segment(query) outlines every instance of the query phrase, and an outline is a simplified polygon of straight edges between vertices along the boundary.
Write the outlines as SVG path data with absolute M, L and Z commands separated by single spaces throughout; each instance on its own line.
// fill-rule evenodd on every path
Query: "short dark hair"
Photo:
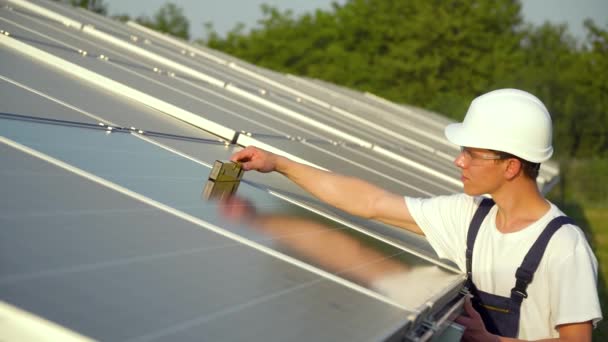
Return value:
M 540 167 L 540 163 L 536 163 L 528 161 L 519 157 L 506 152 L 498 151 L 494 151 L 500 158 L 502 160 L 513 158 L 519 160 L 522 166 L 523 171 L 525 176 L 529 177 L 530 179 L 535 180 L 538 176 Z

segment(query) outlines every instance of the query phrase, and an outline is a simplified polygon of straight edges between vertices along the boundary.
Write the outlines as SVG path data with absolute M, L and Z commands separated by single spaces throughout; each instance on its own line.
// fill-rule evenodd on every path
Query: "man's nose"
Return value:
M 453 162 L 454 164 L 455 165 L 460 168 L 464 168 L 465 166 L 465 161 L 464 152 L 460 152 L 454 160 Z

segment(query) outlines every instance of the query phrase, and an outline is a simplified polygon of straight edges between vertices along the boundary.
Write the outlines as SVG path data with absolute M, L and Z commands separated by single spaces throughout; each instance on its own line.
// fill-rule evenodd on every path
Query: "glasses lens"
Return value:
M 461 147 L 460 149 L 462 154 L 468 159 L 471 160 L 498 160 L 502 158 L 500 155 L 490 154 L 485 154 L 481 152 L 475 152 L 470 149 L 471 148 L 465 147 Z

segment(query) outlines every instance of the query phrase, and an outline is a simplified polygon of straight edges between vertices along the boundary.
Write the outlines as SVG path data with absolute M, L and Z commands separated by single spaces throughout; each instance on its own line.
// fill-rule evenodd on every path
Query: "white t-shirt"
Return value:
M 521 308 L 520 325 L 518 337 L 522 339 L 538 339 L 559 336 L 556 326 L 561 324 L 591 321 L 595 324 L 602 319 L 597 290 L 597 261 L 582 231 L 575 225 L 565 225 L 554 234 L 549 243 L 531 284 L 527 288 L 528 298 L 524 299 Z M 498 206 L 493 206 L 481 225 L 474 247 L 472 269 L 473 281 L 479 290 L 508 298 L 515 283 L 515 272 L 532 245 L 552 218 L 565 215 L 552 203 L 550 210 L 538 221 L 517 232 L 505 234 L 498 231 L 495 222 Z M 469 224 L 482 198 L 462 194 L 424 199 L 406 197 L 405 202 L 412 216 L 425 235 L 439 257 L 448 259 L 456 263 L 460 270 L 466 273 L 466 241 Z

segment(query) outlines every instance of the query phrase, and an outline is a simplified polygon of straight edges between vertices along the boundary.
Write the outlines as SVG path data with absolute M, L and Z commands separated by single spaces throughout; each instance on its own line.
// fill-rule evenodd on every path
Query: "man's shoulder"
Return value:
M 572 224 L 564 224 L 557 230 L 549 242 L 547 248 L 549 257 L 559 260 L 563 260 L 575 254 L 593 256 L 592 250 L 590 246 L 588 238 L 581 228 L 576 223 Z M 554 208 L 552 208 L 554 217 L 565 216 L 563 212 L 553 205 Z
M 551 239 L 550 243 L 552 247 L 562 251 L 562 253 L 566 253 L 569 251 L 571 251 L 579 245 L 583 244 L 586 245 L 588 244 L 587 238 L 582 230 L 577 225 L 573 224 L 565 224 L 559 228 Z
M 574 247 L 576 244 L 588 241 L 584 233 L 575 221 L 574 223 L 568 223 L 561 226 L 556 232 L 552 238 L 555 244 L 561 245 L 555 247 Z M 551 203 L 551 206 L 549 214 L 549 221 L 562 216 L 567 216 L 563 211 L 558 208 L 555 204 Z
M 461 193 L 457 194 L 443 195 L 426 198 L 418 198 L 406 197 L 406 204 L 413 217 L 417 220 L 425 216 L 429 219 L 434 217 L 435 219 L 451 221 L 455 220 L 459 222 L 462 220 L 470 221 L 481 200 L 480 198 L 471 196 Z

